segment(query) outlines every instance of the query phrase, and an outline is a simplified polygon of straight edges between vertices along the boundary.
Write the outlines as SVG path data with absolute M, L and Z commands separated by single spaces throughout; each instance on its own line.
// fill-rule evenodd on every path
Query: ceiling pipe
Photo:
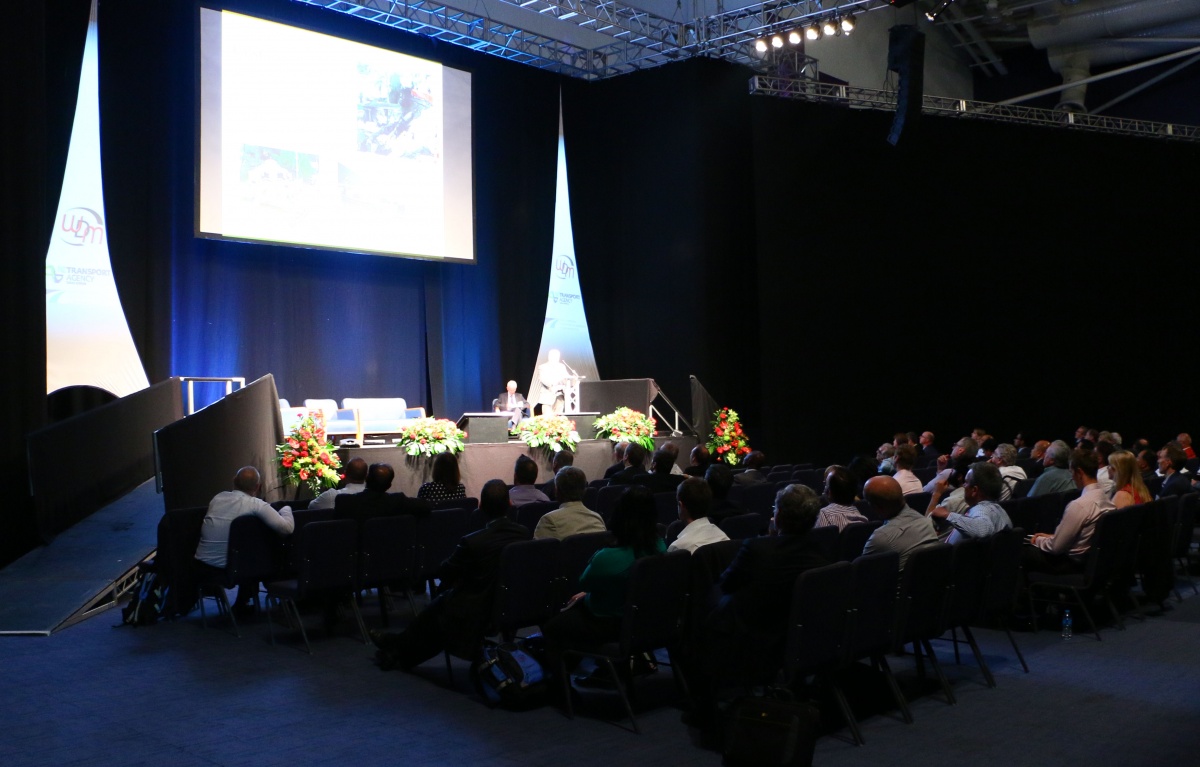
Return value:
M 1200 53 L 1200 45 L 1174 53 L 1141 62 L 1097 75 L 1093 75 L 1079 82 L 1079 84 L 1088 84 L 1152 66 L 1169 61 Z M 1071 83 L 1044 89 L 1001 101 L 996 103 L 1002 106 L 1016 104 L 1059 92 L 1075 84 Z
M 1098 1 L 1062 11 L 1056 18 L 1030 22 L 1027 27 L 1030 42 L 1035 48 L 1044 49 L 1106 37 L 1118 37 L 1151 27 L 1168 25 L 1200 16 L 1200 0 L 1096 0 Z

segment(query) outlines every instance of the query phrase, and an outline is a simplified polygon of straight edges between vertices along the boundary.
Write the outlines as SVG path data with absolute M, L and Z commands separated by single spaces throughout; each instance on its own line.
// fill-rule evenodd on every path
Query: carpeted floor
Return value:
M 571 722 L 552 706 L 521 713 L 488 709 L 469 688 L 465 664 L 456 661 L 453 687 L 439 658 L 409 674 L 379 671 L 372 663 L 373 651 L 354 636 L 348 622 L 335 637 L 313 630 L 314 655 L 309 657 L 291 634 L 272 648 L 263 619 L 246 627 L 240 640 L 220 627 L 201 628 L 198 611 L 186 620 L 145 628 L 115 627 L 120 614 L 113 610 L 48 637 L 0 637 L 0 714 L 3 718 L 0 764 L 100 765 L 441 764 L 506 765 L 719 764 L 720 755 L 697 747 L 681 721 L 669 672 L 663 669 L 639 687 L 643 736 L 631 732 L 613 695 L 589 694 L 585 713 Z M 980 630 L 977 635 L 999 684 L 988 690 L 970 660 L 956 667 L 948 642 L 938 645 L 959 702 L 951 707 L 935 692 L 913 702 L 914 725 L 904 725 L 895 713 L 870 716 L 862 722 L 866 746 L 852 746 L 844 729 L 819 739 L 817 765 L 987 766 L 1082 764 L 1143 765 L 1194 764 L 1200 745 L 1200 600 L 1189 592 L 1183 603 L 1142 623 L 1130 620 L 1127 631 L 1105 630 L 1102 643 L 1081 635 L 1065 643 L 1053 632 L 1016 634 L 1033 672 L 1024 675 L 1002 633 Z M 892 663 L 907 690 L 918 684 L 912 658 L 895 658 Z

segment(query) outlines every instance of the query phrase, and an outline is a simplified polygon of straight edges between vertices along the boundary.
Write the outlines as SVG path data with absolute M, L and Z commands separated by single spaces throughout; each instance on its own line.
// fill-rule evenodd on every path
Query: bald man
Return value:
M 910 554 L 919 547 L 939 543 L 932 520 L 907 506 L 900 484 L 893 477 L 878 476 L 869 480 L 864 487 L 864 497 L 872 506 L 877 517 L 886 520 L 883 525 L 874 531 L 864 547 L 863 555 L 895 550 L 900 556 L 899 566 L 903 569 Z
M 250 514 L 257 516 L 271 529 L 280 535 L 289 535 L 295 530 L 291 507 L 285 506 L 277 512 L 270 504 L 257 497 L 262 480 L 256 467 L 248 466 L 240 469 L 235 476 L 232 490 L 219 493 L 212 499 L 203 520 L 200 540 L 194 556 L 204 567 L 222 570 L 226 567 L 229 533 L 233 520 L 238 517 Z M 258 582 L 240 583 L 234 608 L 238 617 L 254 612 L 257 602 Z
M 345 464 L 344 471 L 344 485 L 340 488 L 333 488 L 326 490 L 316 497 L 309 505 L 308 509 L 330 509 L 334 508 L 337 496 L 344 494 L 350 495 L 362 493 L 366 488 L 366 481 L 368 470 L 368 463 L 362 457 L 354 457 Z

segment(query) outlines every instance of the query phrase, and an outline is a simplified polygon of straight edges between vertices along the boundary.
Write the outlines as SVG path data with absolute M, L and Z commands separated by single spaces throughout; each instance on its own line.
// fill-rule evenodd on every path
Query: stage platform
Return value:
M 522 454 L 529 455 L 537 461 L 539 467 L 538 484 L 551 480 L 550 463 L 552 454 L 540 449 L 533 449 L 518 441 L 506 443 L 484 444 L 468 444 L 459 457 L 460 472 L 468 497 L 478 498 L 483 486 L 488 480 L 498 478 L 511 484 L 516 460 Z M 369 463 L 383 462 L 391 464 L 397 473 L 391 490 L 415 496 L 421 485 L 431 479 L 433 458 L 407 456 L 402 449 L 391 446 L 367 446 L 352 448 L 342 448 L 337 451 L 343 463 L 354 457 L 361 457 Z M 612 464 L 612 441 L 591 439 L 581 441 L 577 447 L 574 465 L 584 471 L 589 480 L 602 478 L 606 469 Z M 671 441 L 679 446 L 680 454 L 678 463 L 682 467 L 689 465 L 690 450 L 698 443 L 693 436 L 655 438 L 656 447 Z
M 156 493 L 154 481 L 150 479 L 125 496 L 97 511 L 60 534 L 48 545 L 35 549 L 0 571 L 0 635 L 46 635 L 114 605 L 114 596 L 132 580 L 131 571 L 156 548 L 158 523 L 163 513 L 163 498 Z

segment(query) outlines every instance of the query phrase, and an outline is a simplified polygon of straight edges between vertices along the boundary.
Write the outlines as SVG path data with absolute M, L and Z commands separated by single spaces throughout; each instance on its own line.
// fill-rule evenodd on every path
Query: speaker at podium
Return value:
M 457 422 L 457 427 L 467 432 L 466 444 L 484 443 L 507 443 L 509 438 L 508 424 L 510 413 L 477 412 L 475 413 L 464 413 Z

